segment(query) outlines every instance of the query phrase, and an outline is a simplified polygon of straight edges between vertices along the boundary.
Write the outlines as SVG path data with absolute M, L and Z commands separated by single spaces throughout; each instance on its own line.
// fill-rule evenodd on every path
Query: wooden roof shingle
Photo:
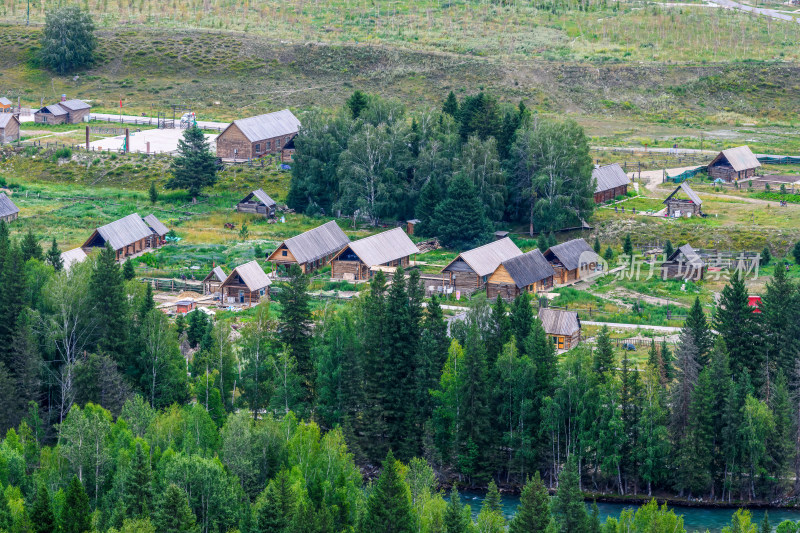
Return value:
M 281 243 L 286 246 L 299 264 L 309 263 L 338 252 L 351 242 L 335 221 L 330 221 L 322 225 L 290 238 Z
M 75 111 L 89 109 L 92 107 L 89 104 L 81 100 L 76 99 L 73 99 L 62 102 L 58 104 L 70 111 Z
M 596 181 L 595 193 L 604 191 L 630 184 L 630 179 L 617 162 L 612 164 L 598 167 L 592 170 L 592 176 Z
M 536 249 L 532 251 L 513 257 L 502 262 L 502 265 L 506 270 L 514 281 L 517 288 L 521 289 L 535 283 L 554 275 L 554 270 L 552 266 L 546 259 L 540 250 Z
M 551 335 L 557 335 L 570 336 L 579 331 L 581 327 L 578 313 L 574 311 L 546 308 L 539 309 L 538 317 L 541 321 L 546 334 Z
M 699 197 L 691 188 L 686 182 L 682 182 L 665 200 L 663 203 L 666 204 L 674 195 L 680 191 L 683 191 L 693 203 L 702 206 L 702 201 Z
M 272 283 L 256 260 L 237 266 L 225 280 L 222 285 L 227 285 L 229 280 L 232 280 L 234 276 L 238 275 L 251 292 L 266 288 Z
M 419 253 L 419 249 L 415 245 L 401 228 L 394 229 L 351 242 L 346 248 L 350 248 L 354 254 L 358 256 L 364 264 L 370 267 L 384 264 L 414 254 Z
M 747 145 L 738 147 L 726 149 L 716 156 L 709 166 L 713 165 L 723 158 L 728 161 L 732 168 L 737 172 L 760 167 L 760 163 Z
M 225 273 L 221 266 L 215 266 L 203 280 L 203 282 L 213 281 L 224 282 L 227 278 L 228 275 Z
M 675 261 L 681 259 L 687 264 L 701 266 L 705 263 L 702 258 L 696 250 L 692 246 L 687 243 L 675 250 L 667 259 L 667 261 Z
M 120 219 L 100 227 L 96 230 L 106 242 L 108 242 L 114 250 L 118 250 L 145 238 L 149 237 L 152 233 L 149 227 L 136 212 Z
M 522 255 L 522 251 L 517 246 L 510 238 L 503 238 L 484 245 L 461 253 L 442 270 L 443 273 L 457 260 L 461 259 L 480 277 L 486 276 L 494 272 L 500 264 L 504 261 L 513 257 Z
M 170 230 L 153 214 L 148 214 L 143 220 L 150 228 L 154 233 L 160 237 L 165 236 Z
M 9 197 L 4 193 L 0 193 L 0 217 L 4 217 L 18 213 L 19 213 L 19 209 Z
M 280 111 L 237 120 L 233 121 L 232 125 L 235 125 L 245 136 L 249 141 L 254 142 L 297 133 L 300 127 L 300 121 L 288 108 Z
M 577 269 L 583 265 L 600 261 L 599 257 L 583 238 L 578 238 L 554 246 L 548 249 L 544 254 L 548 261 L 552 261 L 554 257 L 568 270 L 573 270 Z

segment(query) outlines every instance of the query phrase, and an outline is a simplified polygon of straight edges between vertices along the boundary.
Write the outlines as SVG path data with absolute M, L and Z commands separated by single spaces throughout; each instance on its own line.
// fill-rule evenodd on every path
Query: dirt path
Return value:
M 789 14 L 772 9 L 755 7 L 738 3 L 732 0 L 708 0 L 725 8 L 761 15 L 775 19 L 791 22 L 800 22 L 800 20 Z

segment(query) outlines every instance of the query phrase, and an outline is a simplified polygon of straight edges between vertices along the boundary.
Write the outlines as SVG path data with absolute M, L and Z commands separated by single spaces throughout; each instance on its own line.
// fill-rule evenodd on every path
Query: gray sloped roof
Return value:
M 97 228 L 98 233 L 102 236 L 104 240 L 110 244 L 113 249 L 118 250 L 139 240 L 149 237 L 152 233 L 149 227 L 137 213 L 134 213 L 118 220 Z
M 59 105 L 71 111 L 76 111 L 86 109 L 91 109 L 91 106 L 85 102 L 81 100 L 75 99 L 71 99 L 60 103 Z
M 564 335 L 568 336 L 573 334 L 580 330 L 580 320 L 576 311 L 571 311 L 547 308 L 543 308 L 539 310 L 538 318 L 541 320 L 545 332 L 550 335 Z
M 698 205 L 702 205 L 702 201 L 699 197 L 690 187 L 686 182 L 682 182 L 665 200 L 663 203 L 667 203 L 676 193 L 682 190 L 688 197 L 692 202 Z
M 251 292 L 259 290 L 268 287 L 272 283 L 256 260 L 241 265 L 237 266 L 226 279 L 225 283 L 237 274 Z
M 544 255 L 549 260 L 555 258 L 559 260 L 566 269 L 570 270 L 574 270 L 578 268 L 583 264 L 599 261 L 599 257 L 583 238 L 577 238 L 554 246 L 548 249 Z
M 9 113 L 0 113 L 0 128 L 5 128 L 12 119 L 17 121 L 18 123 L 18 120 L 13 114 Z
M 401 228 L 396 228 L 362 239 L 351 242 L 348 246 L 361 260 L 366 265 L 371 267 L 381 265 L 413 254 L 420 253 L 418 249 Z
M 13 104 L 12 103 L 8 98 L 4 97 L 0 97 L 0 105 L 8 106 Z
M 14 214 L 19 212 L 19 209 L 9 197 L 4 193 L 0 193 L 0 216 L 4 217 L 10 215 Z
M 227 274 L 226 274 L 221 266 L 217 266 L 211 271 L 204 281 L 206 281 L 213 276 L 217 281 L 222 282 L 227 278 Z
M 162 237 L 167 234 L 169 230 L 153 213 L 144 217 L 144 221 L 153 231 L 156 234 L 160 237 Z
M 748 146 L 741 146 L 724 150 L 712 161 L 712 165 L 722 157 L 724 157 L 737 172 L 760 167 L 760 163 Z
M 667 258 L 668 261 L 677 261 L 682 254 L 685 263 L 701 265 L 704 263 L 701 257 L 693 247 L 687 243 L 675 250 L 672 255 Z
M 596 179 L 597 185 L 594 192 L 599 192 L 630 184 L 630 180 L 618 163 L 599 167 L 592 170 L 592 177 Z
M 554 270 L 552 266 L 546 259 L 540 250 L 536 249 L 530 252 L 513 257 L 501 263 L 514 281 L 517 288 L 523 288 L 554 275 Z
M 68 272 L 73 264 L 80 263 L 87 259 L 87 255 L 82 248 L 78 247 L 64 252 L 60 254 L 64 269 Z
M 351 242 L 335 221 L 330 221 L 322 225 L 293 237 L 292 237 L 283 242 L 295 258 L 299 264 L 311 262 L 337 252 L 346 246 Z
M 64 108 L 57 104 L 52 104 L 42 108 L 36 112 L 40 112 L 46 110 L 51 114 L 55 116 L 59 116 L 68 114 L 68 111 Z
M 460 258 L 480 277 L 489 275 L 497 269 L 498 265 L 502 263 L 506 260 L 516 256 L 522 255 L 522 252 L 510 238 L 503 238 L 473 249 L 463 252 L 441 271 L 446 271 L 449 266 Z
M 235 120 L 233 123 L 251 142 L 255 142 L 281 136 L 295 134 L 299 131 L 300 126 L 300 122 L 289 109 L 285 109 L 280 111 L 242 119 Z
M 246 201 L 254 196 L 263 204 L 268 207 L 272 206 L 277 205 L 275 201 L 262 189 L 258 189 L 253 191 L 246 197 L 241 201 Z

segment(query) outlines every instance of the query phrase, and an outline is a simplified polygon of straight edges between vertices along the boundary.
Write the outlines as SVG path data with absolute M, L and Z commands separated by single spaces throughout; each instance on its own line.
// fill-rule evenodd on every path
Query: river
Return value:
M 707 508 L 681 507 L 672 507 L 676 514 L 683 515 L 685 528 L 689 533 L 702 532 L 719 533 L 725 525 L 729 525 L 735 509 Z M 778 524 L 784 520 L 800 521 L 800 511 L 779 509 L 768 509 L 770 522 L 774 529 Z M 601 520 L 603 523 L 608 516 L 618 517 L 623 509 L 632 507 L 628 504 L 598 503 Z M 463 502 L 470 505 L 474 515 L 478 514 L 485 494 L 476 492 L 465 492 L 461 494 Z M 519 496 L 509 495 L 502 495 L 505 518 L 511 519 L 515 513 L 519 500 Z M 754 522 L 759 523 L 763 519 L 764 510 L 751 510 Z

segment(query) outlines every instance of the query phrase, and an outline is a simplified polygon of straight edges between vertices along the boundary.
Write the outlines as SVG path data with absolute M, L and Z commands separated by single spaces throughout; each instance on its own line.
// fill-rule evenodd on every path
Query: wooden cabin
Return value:
M 406 231 L 409 236 L 414 236 L 415 226 L 421 222 L 419 219 L 411 219 L 406 221 Z
M 581 325 L 578 314 L 574 311 L 546 308 L 541 308 L 538 313 L 538 317 L 542 324 L 546 334 L 551 338 L 554 346 L 559 350 L 568 350 L 576 346 L 580 343 Z
M 450 286 L 459 291 L 472 292 L 483 287 L 502 262 L 513 257 L 519 256 L 523 253 L 510 238 L 504 238 L 462 253 L 440 271 L 450 275 Z
M 84 262 L 88 257 L 82 248 L 75 248 L 64 252 L 60 255 L 64 270 L 69 271 L 73 265 Z
M 159 240 L 154 238 L 153 230 L 138 214 L 134 213 L 96 229 L 81 247 L 85 253 L 89 253 L 96 248 L 102 248 L 108 243 L 116 252 L 117 261 L 142 253 L 146 250 L 159 246 Z
M 673 252 L 661 266 L 662 279 L 681 279 L 685 280 L 698 281 L 703 279 L 707 266 L 702 258 L 692 246 L 685 244 Z
M 186 314 L 196 309 L 196 304 L 194 300 L 190 299 L 184 299 L 176 302 L 176 312 L 179 314 Z
M 7 113 L 0 113 L 0 144 L 9 143 L 20 140 L 20 122 L 17 116 Z
M 268 218 L 274 217 L 276 211 L 277 203 L 260 188 L 248 194 L 245 198 L 238 202 L 236 208 L 238 212 L 258 214 Z
M 0 193 L 0 220 L 4 221 L 7 223 L 14 221 L 18 218 L 19 213 L 19 209 L 9 197 L 4 193 Z
M 702 216 L 702 201 L 699 197 L 689 186 L 686 182 L 682 182 L 663 202 L 667 206 L 666 217 L 681 217 Z
M 203 280 L 203 295 L 213 295 L 218 298 L 220 296 L 221 292 L 220 288 L 222 284 L 227 278 L 228 276 L 220 266 L 216 266 Z
M 551 247 L 543 253 L 554 269 L 554 283 L 563 284 L 573 282 L 581 279 L 590 273 L 596 271 L 598 265 L 602 264 L 600 258 L 583 238 L 579 238 Z
M 37 123 L 52 124 L 77 124 L 82 122 L 90 115 L 91 106 L 82 100 L 72 99 L 74 100 L 64 100 L 56 104 L 46 106 L 34 112 L 34 121 Z
M 298 265 L 305 274 L 311 272 L 326 265 L 334 255 L 350 243 L 349 239 L 334 220 L 283 241 L 274 252 L 269 255 L 268 260 L 274 264 L 285 269 L 294 264 Z
M 354 280 L 369 280 L 377 270 L 392 272 L 401 264 L 404 268 L 410 264 L 410 256 L 420 252 L 401 227 L 350 242 L 331 259 L 332 278 Z
M 5 113 L 13 113 L 13 109 L 14 107 L 12 101 L 5 97 L 0 97 L 0 114 Z
M 153 213 L 144 217 L 143 221 L 147 224 L 151 231 L 151 235 L 149 245 L 152 248 L 156 248 L 166 244 L 166 236 L 169 232 L 169 230 Z
M 216 139 L 216 154 L 218 158 L 233 160 L 249 160 L 272 154 L 280 154 L 283 160 L 283 148 L 290 143 L 299 130 L 301 122 L 287 109 L 280 111 L 233 121 Z M 286 156 L 291 157 L 294 153 L 292 148 L 291 153 L 287 152 Z
M 631 182 L 627 175 L 617 162 L 610 165 L 600 166 L 592 170 L 592 177 L 595 182 L 594 201 L 596 205 L 614 199 L 618 196 L 627 194 L 627 189 Z
M 539 249 L 510 258 L 502 262 L 495 270 L 488 279 L 487 288 L 487 298 L 496 299 L 498 295 L 502 298 L 508 300 L 516 298 L 523 292 L 535 294 L 553 287 L 554 269 L 544 256 Z
M 222 302 L 227 305 L 242 306 L 250 306 L 258 304 L 264 298 L 269 299 L 269 287 L 272 283 L 256 260 L 236 267 L 220 286 Z
M 755 176 L 756 170 L 761 164 L 748 146 L 741 146 L 724 150 L 717 155 L 707 167 L 708 176 L 713 180 L 720 179 L 726 182 L 736 181 L 749 178 Z

